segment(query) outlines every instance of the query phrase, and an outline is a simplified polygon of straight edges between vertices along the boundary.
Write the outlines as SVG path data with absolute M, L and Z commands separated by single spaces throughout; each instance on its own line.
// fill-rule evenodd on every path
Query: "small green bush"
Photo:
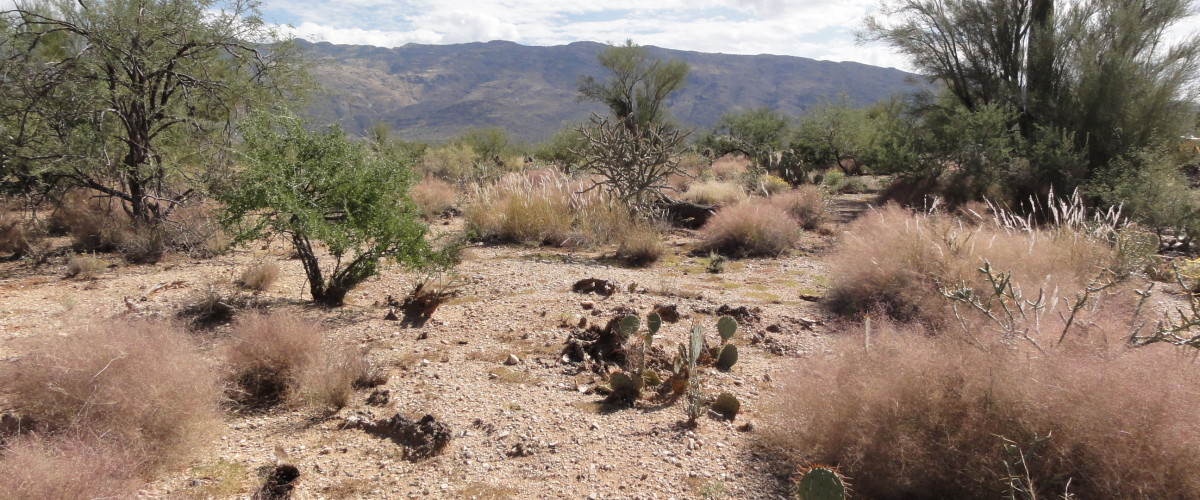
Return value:
M 424 237 L 427 230 L 408 194 L 412 179 L 409 166 L 400 164 L 390 157 L 376 154 L 365 144 L 351 141 L 337 128 L 318 133 L 307 130 L 298 119 L 282 119 L 278 126 L 260 118 L 245 130 L 245 168 L 236 179 L 236 185 L 222 191 L 219 198 L 227 205 L 222 224 L 233 230 L 236 242 L 254 241 L 270 234 L 287 234 L 303 265 L 314 301 L 329 306 L 341 306 L 347 293 L 361 282 L 377 274 L 384 258 L 410 264 L 421 264 L 435 257 Z M 333 260 L 333 267 L 318 256 L 313 243 L 323 243 Z

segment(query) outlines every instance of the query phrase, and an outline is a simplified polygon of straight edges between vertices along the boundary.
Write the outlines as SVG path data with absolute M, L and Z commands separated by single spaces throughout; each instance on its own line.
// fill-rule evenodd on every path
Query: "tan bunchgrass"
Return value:
M 806 184 L 786 192 L 772 196 L 770 200 L 784 210 L 806 230 L 816 230 L 822 228 L 828 221 L 831 211 L 828 195 L 818 187 L 810 184 Z
M 245 314 L 234 323 L 232 336 L 225 355 L 232 399 L 248 408 L 263 408 L 281 404 L 296 406 L 307 405 L 318 408 L 342 408 L 348 404 L 355 382 L 369 374 L 372 368 L 363 354 L 350 347 L 337 345 L 326 339 L 321 326 L 291 313 Z
M 745 193 L 738 184 L 728 181 L 713 181 L 693 182 L 681 196 L 683 200 L 702 205 L 717 206 L 733 204 L 745 198 Z
M 117 320 L 88 326 L 72 334 L 48 336 L 30 342 L 28 354 L 0 368 L 0 393 L 16 413 L 29 422 L 30 430 L 49 435 L 98 436 L 136 457 L 142 470 L 186 460 L 201 445 L 217 421 L 217 408 L 221 393 L 215 372 L 186 332 L 167 323 Z
M 643 222 L 632 224 L 618 236 L 618 247 L 616 253 L 616 257 L 631 266 L 640 267 L 648 266 L 658 261 L 666 251 L 660 231 L 652 223 Z
M 1102 320 L 1092 325 L 1092 335 L 1116 341 L 1110 348 L 1095 342 L 1076 348 L 1054 348 L 1043 352 L 1020 346 L 985 351 L 949 337 L 932 337 L 919 327 L 892 324 L 880 317 L 872 323 L 872 337 L 866 342 L 862 324 L 840 328 L 830 351 L 796 361 L 765 410 L 763 421 L 768 423 L 759 442 L 792 464 L 825 463 L 837 465 L 842 473 L 852 478 L 856 498 L 1007 498 L 1005 461 L 1013 459 L 1003 448 L 1006 439 L 1030 454 L 1026 464 L 1013 463 L 1013 474 L 1023 481 L 1032 480 L 1037 498 L 1062 498 L 1068 491 L 1075 498 L 1200 498 L 1200 431 L 1191 418 L 1200 401 L 1200 388 L 1193 383 L 1200 370 L 1191 357 L 1166 346 L 1126 349 L 1120 340 L 1128 325 L 1125 321 Z
M 141 482 L 136 474 L 140 467 L 139 457 L 115 443 L 96 438 L 84 438 L 63 436 L 51 438 L 27 434 L 7 444 L 0 459 L 0 498 L 15 499 L 61 500 L 135 498 Z
M 757 198 L 719 209 L 700 230 L 700 250 L 711 251 L 735 257 L 762 256 L 777 256 L 793 248 L 802 232 L 799 226 L 783 209 L 765 199 Z
M 279 277 L 280 273 L 279 265 L 271 260 L 253 264 L 244 269 L 238 281 L 239 285 L 250 290 L 263 291 L 268 291 Z
M 412 187 L 410 195 L 413 201 L 421 212 L 422 216 L 427 220 L 432 220 L 441 216 L 457 202 L 458 194 L 453 185 L 447 182 L 432 176 L 426 176 L 423 180 Z
M 881 305 L 893 317 L 926 321 L 944 325 L 955 320 L 948 303 L 940 294 L 941 289 L 967 283 L 975 287 L 979 282 L 978 270 L 985 260 L 998 272 L 1012 272 L 1013 281 L 1035 297 L 1039 288 L 1063 298 L 1081 289 L 1105 267 L 1115 265 L 1117 256 L 1104 239 L 1086 231 L 1060 226 L 1044 229 L 1006 226 L 991 222 L 971 223 L 941 213 L 919 214 L 894 206 L 888 206 L 865 214 L 851 224 L 839 250 L 831 257 L 831 274 L 835 279 L 830 295 L 830 305 L 836 311 L 854 315 Z
M 575 180 L 545 169 L 507 175 L 494 184 L 476 189 L 465 206 L 464 211 L 468 231 L 481 238 L 526 244 L 560 246 L 594 245 L 612 242 L 629 223 L 630 215 L 626 209 L 608 198 L 598 189 L 589 189 L 593 184 L 587 179 Z

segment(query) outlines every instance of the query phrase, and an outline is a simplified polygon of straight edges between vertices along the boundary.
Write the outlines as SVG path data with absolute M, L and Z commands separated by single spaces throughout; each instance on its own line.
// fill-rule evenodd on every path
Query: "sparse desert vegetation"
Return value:
M 797 116 L 754 102 L 695 128 L 670 113 L 693 68 L 632 40 L 598 49 L 593 69 L 574 75 L 578 100 L 592 107 L 539 144 L 527 144 L 529 130 L 472 125 L 423 143 L 388 131 L 399 123 L 378 102 L 335 112 L 346 131 L 293 106 L 315 89 L 298 52 L 313 44 L 285 39 L 258 20 L 257 2 L 97 2 L 16 5 L 0 19 L 0 281 L 0 498 L 777 498 L 954 499 L 1200 498 L 1200 434 L 1189 419 L 1200 398 L 1194 383 L 1200 323 L 1195 71 L 1200 37 L 1166 43 L 1161 35 L 1193 5 L 1185 0 L 1138 5 L 1106 0 L 1046 10 L 1040 3 L 949 0 L 946 9 L 888 0 L 863 26 L 862 37 L 887 43 L 932 79 L 914 93 L 872 103 L 825 95 Z M 477 84 L 432 73 L 408 81 L 414 100 L 427 79 L 446 87 Z M 923 37 L 970 43 L 970 65 Z M 480 99 L 459 106 L 486 122 L 492 104 Z M 356 59 L 372 50 L 319 47 Z M 358 107 L 385 113 L 364 123 Z M 1029 36 L 994 36 L 1014 25 Z

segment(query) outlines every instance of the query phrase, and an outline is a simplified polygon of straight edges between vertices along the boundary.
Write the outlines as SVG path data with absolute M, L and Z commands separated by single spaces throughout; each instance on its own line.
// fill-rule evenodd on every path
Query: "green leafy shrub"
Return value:
M 280 129 L 261 121 L 247 128 L 245 136 L 244 170 L 239 173 L 236 184 L 221 193 L 220 198 L 227 206 L 222 222 L 234 231 L 236 242 L 252 241 L 270 234 L 287 234 L 302 263 L 315 301 L 328 306 L 339 306 L 352 288 L 377 273 L 383 259 L 394 259 L 402 263 L 421 264 L 435 257 L 424 237 L 427 230 L 408 196 L 412 178 L 409 168 L 372 152 L 365 144 L 352 142 L 337 128 L 321 132 L 307 131 L 298 119 L 280 119 Z M 333 268 L 324 270 L 314 243 L 323 243 L 332 259 Z

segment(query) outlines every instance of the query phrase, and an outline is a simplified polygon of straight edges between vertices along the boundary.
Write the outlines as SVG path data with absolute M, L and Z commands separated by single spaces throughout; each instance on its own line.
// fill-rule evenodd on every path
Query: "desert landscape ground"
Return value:
M 531 47 L 505 41 L 392 47 L 304 42 L 263 16 L 275 11 L 256 0 L 64 0 L 16 3 L 0 10 L 0 500 L 155 499 L 534 499 L 1060 500 L 1200 498 L 1200 385 L 1200 85 L 1200 37 L 1177 30 L 1195 23 L 1195 0 L 1054 2 L 1049 0 L 886 0 L 876 8 L 832 17 L 860 43 L 878 43 L 916 72 L 778 56 L 725 56 L 620 42 Z M 784 19 L 743 2 L 729 9 L 684 9 L 717 27 L 735 15 Z M 619 24 L 652 11 L 600 8 Z M 393 2 L 394 15 L 419 20 L 423 6 Z M 574 19 L 555 6 L 546 22 Z
M 261 482 L 257 470 L 275 465 L 279 450 L 302 471 L 295 498 L 780 498 L 788 495 L 790 470 L 762 455 L 754 443 L 777 381 L 795 360 L 826 347 L 828 315 L 815 304 L 830 284 L 821 256 L 836 244 L 838 229 L 866 205 L 867 195 L 845 195 L 843 210 L 827 235 L 809 234 L 791 256 L 730 261 L 722 274 L 706 273 L 707 257 L 694 255 L 694 231 L 675 229 L 666 235 L 667 252 L 657 264 L 645 269 L 623 267 L 610 258 L 611 248 L 566 249 L 505 245 L 470 245 L 457 269 L 462 294 L 437 310 L 430 322 L 417 328 L 386 320 L 388 297 L 405 295 L 417 276 L 393 266 L 355 290 L 344 307 L 332 310 L 310 305 L 301 268 L 281 242 L 257 245 L 203 261 L 175 254 L 152 266 L 123 264 L 118 256 L 97 256 L 110 265 L 87 279 L 69 278 L 63 262 L 34 267 L 20 261 L 4 262 L 0 290 L 0 351 L 8 360 L 23 355 L 22 340 L 64 334 L 98 322 L 150 318 L 178 321 L 181 308 L 214 293 L 223 297 L 245 296 L 258 307 L 319 323 L 334 342 L 367 349 L 371 360 L 384 369 L 390 403 L 367 405 L 372 390 L 356 391 L 349 405 L 335 412 L 282 408 L 247 414 L 227 413 L 186 469 L 144 486 L 141 498 L 239 498 L 251 495 Z M 705 393 L 732 392 L 743 402 L 742 410 L 733 421 L 706 416 L 694 430 L 681 425 L 686 416 L 677 401 L 645 401 L 628 408 L 610 405 L 595 389 L 608 383 L 603 375 L 563 356 L 566 338 L 581 325 L 602 323 L 629 310 L 643 316 L 662 304 L 676 307 L 680 318 L 664 325 L 658 345 L 668 350 L 684 340 L 693 321 L 705 326 L 712 343 L 720 307 L 746 310 L 734 343 L 743 349 L 739 363 L 727 373 L 710 368 L 703 373 Z M 403 459 L 404 446 L 345 426 L 347 417 L 363 413 L 385 417 L 396 411 L 415 418 L 430 413 L 454 432 L 448 450 L 435 457 L 414 463 Z M 282 274 L 270 290 L 252 294 L 235 283 L 245 267 L 266 261 L 277 262 Z M 574 293 L 571 285 L 584 278 L 610 280 L 620 290 L 610 296 Z M 228 335 L 228 324 L 193 331 L 212 353 Z M 439 219 L 440 230 L 461 230 L 462 218 Z

